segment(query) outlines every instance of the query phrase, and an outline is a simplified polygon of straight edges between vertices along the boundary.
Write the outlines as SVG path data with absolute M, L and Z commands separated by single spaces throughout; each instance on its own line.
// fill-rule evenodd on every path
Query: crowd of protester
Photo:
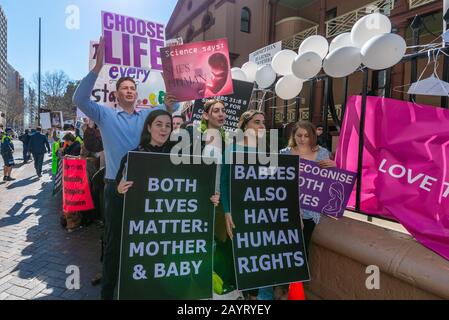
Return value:
M 115 299 L 118 279 L 121 234 L 121 220 L 123 209 L 123 197 L 133 186 L 133 182 L 126 179 L 126 154 L 131 151 L 170 153 L 174 144 L 170 137 L 183 129 L 187 130 L 191 139 L 191 151 L 200 148 L 202 155 L 217 159 L 217 163 L 222 164 L 226 154 L 231 151 L 256 152 L 258 140 L 246 135 L 231 146 L 227 144 L 229 137 L 224 127 L 227 116 L 224 101 L 210 100 L 204 104 L 202 120 L 198 123 L 192 122 L 186 114 L 180 112 L 182 108 L 174 96 L 166 95 L 164 104 L 149 110 L 136 111 L 137 87 L 134 79 L 128 77 L 119 79 L 116 84 L 116 96 L 120 108 L 115 110 L 98 104 L 90 100 L 91 91 L 103 66 L 104 43 L 100 42 L 96 67 L 81 81 L 74 96 L 74 102 L 87 117 L 78 127 L 68 126 L 61 130 L 54 129 L 43 132 L 41 128 L 26 131 L 19 138 L 23 145 L 23 163 L 27 163 L 33 159 L 37 176 L 41 178 L 44 155 L 48 153 L 52 158 L 52 175 L 56 176 L 61 167 L 60 163 L 64 157 L 86 159 L 88 178 L 95 209 L 87 212 L 63 212 L 60 223 L 70 232 L 94 222 L 104 229 L 101 258 L 103 263 L 102 271 L 92 281 L 93 286 L 102 283 L 101 297 L 106 300 Z M 235 276 L 232 257 L 232 243 L 234 224 L 230 204 L 229 166 L 219 166 L 214 190 L 210 190 L 210 200 L 217 206 L 214 248 L 214 286 L 216 294 L 223 295 L 236 291 Z M 288 125 L 285 132 L 288 144 L 279 146 L 277 153 L 295 155 L 308 160 L 315 161 L 323 168 L 336 167 L 322 137 L 322 126 L 317 127 L 310 122 L 302 121 Z M 240 117 L 238 128 L 244 132 L 250 130 L 257 136 L 266 129 L 265 113 L 255 110 L 249 110 Z M 11 130 L 1 128 L 1 152 L 4 162 L 4 181 L 12 181 L 11 172 L 14 165 Z M 301 215 L 307 256 L 314 227 L 320 222 L 320 213 L 304 211 Z M 274 287 L 244 292 L 245 299 L 279 299 L 285 296 L 286 287 Z

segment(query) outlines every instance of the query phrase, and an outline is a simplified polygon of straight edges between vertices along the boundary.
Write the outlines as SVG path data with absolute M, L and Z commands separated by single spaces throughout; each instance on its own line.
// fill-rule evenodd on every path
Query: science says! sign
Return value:
M 239 164 L 231 165 L 231 209 L 233 220 L 235 225 L 233 243 L 234 258 L 238 289 L 244 290 L 309 280 L 309 271 L 301 227 L 299 210 L 298 157 L 290 155 L 279 155 L 277 167 L 257 164 Z M 243 159 L 236 152 L 237 159 Z
M 230 65 L 228 42 L 226 38 L 216 40 L 192 43 L 176 46 L 168 47 L 161 49 L 162 60 L 164 76 L 167 92 L 176 97 L 178 101 L 186 101 L 233 94 L 233 86 Z
M 208 299 L 212 297 L 212 274 L 214 218 L 215 214 L 214 207 L 210 200 L 215 186 L 216 165 L 176 165 L 172 163 L 168 154 L 129 152 L 127 180 L 135 183 L 125 196 L 118 293 L 120 299 L 146 299 L 155 300 Z
M 160 48 L 164 47 L 165 43 L 165 28 L 163 24 L 158 23 L 114 13 L 102 11 L 102 27 L 105 44 L 105 63 L 109 64 L 162 71 L 162 67 L 160 59 Z

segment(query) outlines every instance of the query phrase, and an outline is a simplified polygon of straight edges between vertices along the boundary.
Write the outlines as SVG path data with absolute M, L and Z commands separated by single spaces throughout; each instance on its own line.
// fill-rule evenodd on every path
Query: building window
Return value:
M 213 17 L 211 13 L 209 12 L 203 17 L 202 21 L 202 25 L 203 29 L 208 29 L 206 28 L 210 27 L 213 22 Z
M 241 15 L 241 31 L 246 33 L 250 33 L 251 15 L 251 14 L 250 10 L 246 7 L 245 6 L 242 10 Z
M 192 0 L 190 0 L 187 7 L 189 11 L 192 9 Z
M 325 17 L 326 21 L 327 21 L 331 20 L 337 17 L 337 8 L 333 8 L 333 9 L 327 11 L 326 14 L 326 19 Z
M 194 26 L 190 26 L 187 31 L 186 34 L 186 42 L 188 42 L 192 41 L 194 32 L 195 31 L 193 27 Z

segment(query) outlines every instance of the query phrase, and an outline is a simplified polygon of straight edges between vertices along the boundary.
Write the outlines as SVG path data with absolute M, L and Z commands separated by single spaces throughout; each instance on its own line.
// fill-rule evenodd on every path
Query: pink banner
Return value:
M 367 100 L 363 163 L 363 171 L 361 201 L 361 211 L 367 213 L 396 219 L 421 243 L 449 260 L 449 166 L 447 161 L 449 157 L 449 111 L 441 108 L 416 104 L 397 100 L 368 96 Z M 354 95 L 348 102 L 336 158 L 339 168 L 351 171 L 357 171 L 360 114 L 362 97 Z M 348 207 L 355 207 L 355 192 L 353 192 Z

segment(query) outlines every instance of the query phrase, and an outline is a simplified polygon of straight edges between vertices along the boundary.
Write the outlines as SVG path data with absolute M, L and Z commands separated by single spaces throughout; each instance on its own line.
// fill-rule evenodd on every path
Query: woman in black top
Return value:
M 132 151 L 162 153 L 170 153 L 173 146 L 173 143 L 169 140 L 172 130 L 172 119 L 171 114 L 163 110 L 156 110 L 149 115 L 145 121 L 144 128 L 141 135 L 141 139 L 139 147 Z M 133 182 L 129 181 L 125 181 L 124 176 L 125 178 L 124 172 L 126 168 L 127 160 L 127 155 L 121 160 L 121 165 L 116 178 L 118 185 L 117 192 L 123 195 L 133 186 Z M 219 195 L 216 194 L 211 197 L 211 200 L 216 207 L 219 203 Z

